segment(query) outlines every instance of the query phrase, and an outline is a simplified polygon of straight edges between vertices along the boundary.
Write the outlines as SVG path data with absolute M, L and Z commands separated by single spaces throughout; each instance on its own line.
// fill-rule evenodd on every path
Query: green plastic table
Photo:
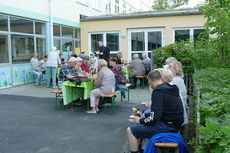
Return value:
M 73 107 L 73 101 L 79 98 L 83 97 L 83 99 L 88 101 L 90 97 L 90 93 L 94 88 L 94 80 L 87 82 L 82 81 L 80 85 L 77 85 L 69 81 L 64 82 L 62 85 L 63 102 L 63 107 L 68 104 L 72 102 L 72 109 Z M 87 109 L 89 109 L 89 102 L 87 102 Z

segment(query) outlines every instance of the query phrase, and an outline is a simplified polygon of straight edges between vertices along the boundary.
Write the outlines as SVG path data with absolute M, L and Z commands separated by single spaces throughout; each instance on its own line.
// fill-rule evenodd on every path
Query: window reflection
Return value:
M 0 31 L 8 31 L 8 20 L 7 16 L 0 15 Z
M 73 38 L 73 28 L 63 27 L 62 28 L 62 37 Z
M 36 50 L 38 53 L 38 58 L 41 59 L 43 58 L 46 53 L 46 38 L 36 38 L 37 47 Z
M 11 35 L 11 40 L 12 56 L 12 62 L 15 63 L 22 63 L 29 62 L 30 58 L 33 56 L 34 48 L 34 41 L 33 37 L 29 36 L 17 35 Z
M 106 46 L 112 51 L 119 51 L 119 33 L 110 33 L 106 34 Z
M 8 39 L 7 35 L 0 35 L 0 63 L 9 63 L 8 48 L 8 40 L 7 37 Z
M 39 22 L 35 22 L 35 33 L 38 34 L 42 35 L 46 35 L 46 27 L 45 23 Z
M 33 34 L 33 21 L 20 18 L 14 17 L 10 17 L 10 27 L 12 32 L 16 32 L 27 33 Z
M 62 51 L 69 51 L 67 52 L 72 51 L 73 51 L 73 40 L 63 39 L 62 40 Z
M 190 36 L 190 30 L 175 30 L 175 42 L 181 42 L 182 40 L 185 41 L 189 40 Z
M 131 33 L 131 41 L 132 51 L 144 51 L 145 49 L 145 45 L 144 32 L 135 32 Z
M 91 52 L 98 51 L 100 50 L 100 46 L 99 48 L 98 43 L 100 41 L 103 41 L 103 34 L 91 34 Z

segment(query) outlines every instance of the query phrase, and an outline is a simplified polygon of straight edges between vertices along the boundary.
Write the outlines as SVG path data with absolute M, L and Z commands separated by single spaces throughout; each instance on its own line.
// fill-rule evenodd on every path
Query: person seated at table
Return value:
M 81 65 L 82 70 L 87 73 L 91 72 L 90 71 L 89 61 L 89 57 L 87 54 L 85 57 L 84 55 L 83 61 Z
M 66 61 L 63 57 L 63 53 L 61 53 L 60 52 L 59 57 L 61 61 L 61 63 L 62 65 L 66 63 Z
M 81 67 L 83 59 L 79 57 L 77 57 L 76 60 L 76 69 L 78 76 L 85 76 L 83 74 L 84 72 Z
M 117 59 L 115 58 L 112 58 L 109 60 L 110 64 L 111 68 L 112 66 L 112 70 L 114 74 L 117 81 L 118 86 L 122 88 L 126 88 L 126 77 L 124 73 L 123 68 L 117 63 Z
M 37 58 L 38 55 L 36 51 L 35 51 L 33 55 L 33 58 L 30 59 L 30 63 L 32 68 L 32 70 L 31 74 L 34 74 L 36 78 L 36 83 L 35 85 L 39 87 L 40 87 L 41 83 L 41 81 L 42 71 L 40 67 L 43 63 L 39 63 L 38 59 Z
M 177 87 L 166 82 L 164 83 L 162 82 L 160 73 L 158 70 L 154 70 L 149 72 L 148 76 L 148 80 L 149 84 L 153 90 L 152 94 L 151 103 L 151 111 L 149 115 L 145 115 L 141 117 L 138 116 L 134 116 L 134 123 L 136 123 L 136 125 L 131 126 L 127 128 L 127 132 L 128 142 L 131 153 L 138 153 L 138 139 L 145 138 L 150 138 L 155 135 L 159 133 L 178 132 L 181 127 L 181 125 L 183 122 L 183 108 L 181 100 L 179 95 L 179 91 Z
M 179 89 L 179 91 L 182 97 L 182 100 L 186 108 L 188 107 L 187 104 L 187 91 L 186 87 L 184 83 L 184 79 L 182 79 L 183 70 L 182 68 L 182 64 L 178 61 L 171 61 L 169 64 L 169 70 L 171 70 L 173 75 L 173 79 L 171 83 L 172 84 L 176 85 Z
M 118 52 L 116 59 L 117 57 L 117 64 L 121 64 L 119 65 L 123 64 L 122 61 L 122 52 Z
M 130 73 L 129 80 L 132 85 L 131 85 L 130 89 L 134 89 L 136 88 L 136 84 L 137 80 L 136 76 L 141 76 L 145 75 L 145 67 L 143 62 L 139 59 L 139 55 L 138 54 L 134 54 L 133 57 L 133 61 L 129 64 L 128 68 L 130 69 Z
M 115 90 L 115 77 L 112 71 L 108 68 L 107 67 L 107 62 L 103 59 L 99 59 L 98 64 L 98 74 L 96 78 L 87 74 L 88 77 L 92 79 L 95 79 L 95 89 L 90 92 L 90 105 L 92 108 L 92 110 L 86 112 L 88 113 L 95 114 L 99 111 L 98 106 L 101 94 L 112 94 Z
M 96 52 L 93 52 L 91 57 L 90 62 L 92 64 L 93 68 L 97 70 L 98 65 L 98 61 L 97 54 Z
M 147 53 L 143 53 L 142 55 L 143 61 L 145 68 L 146 74 L 147 76 L 150 71 L 151 69 L 151 62 L 150 58 L 149 58 Z
M 75 51 L 72 51 L 70 57 L 69 58 L 73 57 L 77 58 L 78 57 Z
M 59 73 L 58 84 L 59 89 L 62 89 L 62 84 L 69 79 L 70 79 L 74 78 L 77 72 L 75 67 L 76 65 L 76 59 L 75 57 L 71 57 L 68 61 L 69 62 L 61 66 Z

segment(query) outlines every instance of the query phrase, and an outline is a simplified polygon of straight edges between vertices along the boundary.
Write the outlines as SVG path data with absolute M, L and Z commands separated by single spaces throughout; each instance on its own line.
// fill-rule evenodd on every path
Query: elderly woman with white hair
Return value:
M 90 105 L 92 108 L 92 110 L 88 111 L 87 112 L 87 113 L 96 114 L 99 110 L 98 108 L 100 97 L 103 94 L 110 94 L 114 92 L 115 90 L 115 77 L 113 72 L 108 68 L 107 67 L 107 63 L 104 59 L 100 59 L 98 62 L 98 74 L 96 78 L 92 77 L 91 77 L 87 75 L 89 78 L 95 79 L 95 89 L 90 92 Z
M 174 77 L 172 71 L 168 69 L 158 68 L 160 69 L 156 69 L 160 72 L 161 76 L 162 82 L 167 82 L 173 85 L 173 84 L 176 85 L 177 85 L 178 89 L 179 88 L 178 86 L 182 86 L 180 84 L 182 83 L 177 83 L 177 81 L 174 81 L 178 79 Z M 180 97 L 181 99 L 183 104 L 184 116 L 184 121 L 182 125 L 188 124 L 188 118 L 186 108 L 187 108 L 187 104 L 185 98 L 187 99 L 187 95 L 184 97 L 182 97 L 182 93 L 180 92 L 180 88 L 179 90 Z M 182 89 L 184 90 L 183 87 Z
M 132 85 L 131 85 L 130 89 L 135 89 L 136 87 L 136 83 L 137 81 L 136 76 L 145 75 L 145 67 L 143 61 L 139 59 L 139 55 L 138 54 L 134 54 L 133 56 L 133 60 L 128 67 L 129 67 L 130 71 L 130 73 L 129 80 Z
M 56 47 L 52 47 L 52 48 L 51 52 L 49 52 L 46 66 L 47 70 L 47 87 L 51 86 L 50 85 L 51 75 L 52 72 L 52 81 L 53 85 L 52 83 L 53 88 L 57 88 L 56 83 L 56 73 L 58 64 L 61 64 L 61 61 L 59 57 L 58 53 L 56 53 Z
M 143 62 L 145 66 L 146 75 L 148 75 L 149 71 L 150 73 L 151 67 L 151 62 L 150 58 L 149 58 L 147 53 L 144 53 L 142 54 Z

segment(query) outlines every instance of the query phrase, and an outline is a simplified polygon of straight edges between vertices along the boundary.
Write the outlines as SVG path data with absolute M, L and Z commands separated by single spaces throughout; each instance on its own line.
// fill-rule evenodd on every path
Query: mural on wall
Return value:
M 30 64 L 19 64 L 17 65 L 13 65 L 13 85 L 25 84 L 26 83 L 35 82 L 35 78 L 34 75 L 31 74 L 30 71 L 31 73 L 31 68 Z
M 12 86 L 11 75 L 10 67 L 3 67 L 1 68 L 0 69 L 0 88 L 3 88 Z

